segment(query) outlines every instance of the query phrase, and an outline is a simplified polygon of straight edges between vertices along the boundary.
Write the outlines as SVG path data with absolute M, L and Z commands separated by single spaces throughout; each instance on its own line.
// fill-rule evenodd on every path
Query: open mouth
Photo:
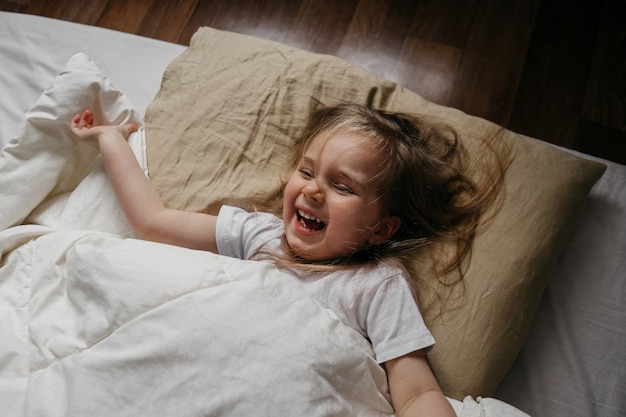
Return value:
M 309 230 L 313 231 L 317 231 L 321 230 L 325 227 L 325 223 L 319 219 L 316 218 L 306 213 L 301 210 L 297 210 L 296 213 L 298 221 L 303 227 Z

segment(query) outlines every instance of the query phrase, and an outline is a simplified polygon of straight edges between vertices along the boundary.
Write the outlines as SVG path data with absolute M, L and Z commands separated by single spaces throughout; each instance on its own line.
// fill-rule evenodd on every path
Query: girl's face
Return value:
M 357 252 L 370 246 L 384 243 L 393 235 L 400 225 L 400 221 L 397 217 L 387 216 L 384 212 L 377 189 L 371 180 L 379 170 L 378 166 L 380 162 L 376 149 L 372 144 L 353 133 L 335 133 L 324 139 L 317 138 L 312 141 L 286 185 L 283 204 L 283 215 L 287 242 L 297 256 L 310 261 L 330 260 Z

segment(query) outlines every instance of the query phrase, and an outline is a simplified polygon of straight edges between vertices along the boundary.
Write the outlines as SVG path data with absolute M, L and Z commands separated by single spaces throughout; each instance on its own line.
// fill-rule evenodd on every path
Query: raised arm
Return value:
M 188 212 L 166 208 L 156 190 L 144 174 L 126 140 L 131 133 L 137 130 L 137 125 L 131 123 L 115 126 L 93 126 L 94 120 L 93 114 L 87 109 L 82 115 L 78 114 L 73 118 L 71 125 L 73 133 L 82 141 L 99 148 L 109 177 L 121 206 L 135 232 L 144 239 L 195 249 L 217 252 L 215 233 L 216 217 L 207 214 Z
M 400 417 L 415 417 L 419 416 L 438 417 L 456 417 L 454 410 L 443 394 L 435 378 L 425 357 L 422 352 L 414 352 L 407 355 L 388 361 L 384 365 L 387 373 L 392 403 L 396 414 Z

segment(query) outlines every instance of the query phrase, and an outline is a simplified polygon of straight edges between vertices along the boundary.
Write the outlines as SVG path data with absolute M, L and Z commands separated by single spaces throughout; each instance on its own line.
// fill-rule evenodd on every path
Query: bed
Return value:
M 0 165 L 0 409 L 9 416 L 130 415 L 392 415 L 384 372 L 375 362 L 369 343 L 343 326 L 333 314 L 286 283 L 274 267 L 137 240 L 118 207 L 96 151 L 73 141 L 67 126 L 72 115 L 89 106 L 101 122 L 135 121 L 143 127 L 128 140 L 143 167 L 169 206 L 213 212 L 223 204 L 241 205 L 275 191 L 288 148 L 310 111 L 317 105 L 356 100 L 389 110 L 415 111 L 448 122 L 468 138 L 499 132 L 514 150 L 502 207 L 479 240 L 469 268 L 463 303 L 453 313 L 428 320 L 437 342 L 428 360 L 459 416 L 624 416 L 626 405 L 626 166 L 550 146 L 431 102 L 334 57 L 318 55 L 247 36 L 201 27 L 187 47 L 97 28 L 32 16 L 1 13 L 0 144 L 3 148 Z M 426 275 L 430 254 L 415 256 Z M 437 307 L 428 300 L 420 300 L 426 315 Z

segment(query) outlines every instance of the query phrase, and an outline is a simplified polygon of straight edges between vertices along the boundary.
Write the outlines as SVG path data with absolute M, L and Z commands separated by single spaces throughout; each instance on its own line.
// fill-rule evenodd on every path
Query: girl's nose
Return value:
M 310 180 L 302 190 L 302 194 L 306 197 L 315 201 L 319 202 L 323 201 L 323 193 L 315 180 Z

